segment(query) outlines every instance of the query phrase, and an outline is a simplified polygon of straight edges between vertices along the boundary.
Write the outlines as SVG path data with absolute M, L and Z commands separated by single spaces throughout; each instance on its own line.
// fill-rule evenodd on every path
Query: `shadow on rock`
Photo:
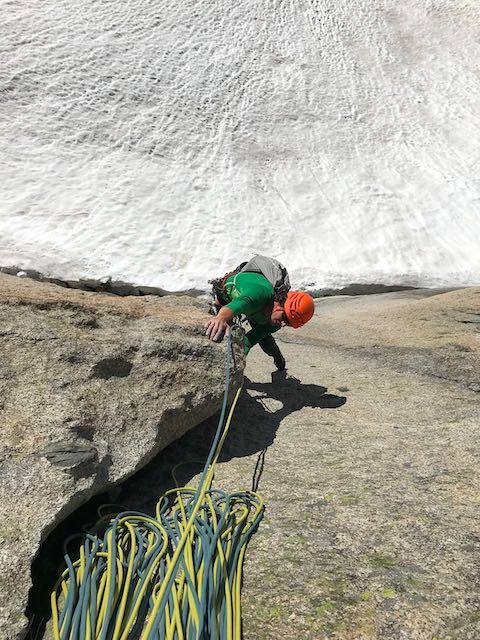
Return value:
M 244 388 L 232 420 L 229 433 L 223 446 L 219 461 L 225 462 L 235 458 L 249 456 L 260 453 L 252 485 L 256 490 L 263 463 L 265 452 L 275 439 L 277 430 L 285 417 L 305 407 L 324 409 L 334 409 L 346 404 L 346 397 L 326 393 L 328 388 L 313 384 L 304 384 L 296 378 L 288 376 L 285 372 L 273 372 L 271 383 L 260 383 L 252 381 L 245 377 Z M 212 443 L 218 422 L 218 414 L 189 432 L 162 452 L 153 461 L 124 484 L 119 499 L 128 508 L 152 511 L 160 494 L 173 486 L 172 470 L 178 487 L 187 484 L 193 477 L 201 472 Z
M 260 383 L 252 381 L 245 376 L 245 388 L 248 393 L 244 393 L 233 418 L 231 431 L 225 443 L 219 461 L 226 461 L 232 458 L 251 455 L 261 451 L 272 444 L 281 422 L 289 415 L 306 407 L 326 409 L 338 408 L 346 403 L 346 397 L 327 394 L 327 387 L 311 384 L 304 384 L 296 378 L 289 376 L 284 372 L 273 372 L 271 383 Z
M 113 501 L 115 505 L 106 505 L 108 512 L 117 513 L 127 508 L 153 514 L 159 497 L 171 487 L 185 485 L 203 469 L 218 423 L 218 414 L 190 431 L 163 451 L 143 469 L 107 494 L 97 495 L 70 516 L 54 530 L 43 544 L 32 570 L 34 586 L 31 594 L 28 612 L 31 623 L 28 639 L 42 637 L 46 621 L 49 617 L 48 596 L 57 576 L 57 569 L 62 563 L 62 544 L 70 534 L 90 530 L 97 520 L 99 505 Z M 273 443 L 282 420 L 288 415 L 305 407 L 328 409 L 340 407 L 346 402 L 346 397 L 327 394 L 325 387 L 313 384 L 305 384 L 283 372 L 274 372 L 270 383 L 258 383 L 245 378 L 245 388 L 240 397 L 220 458 L 220 462 L 259 453 L 251 485 L 252 490 L 258 489 L 268 447 Z M 62 450 L 54 452 L 62 461 L 66 453 Z

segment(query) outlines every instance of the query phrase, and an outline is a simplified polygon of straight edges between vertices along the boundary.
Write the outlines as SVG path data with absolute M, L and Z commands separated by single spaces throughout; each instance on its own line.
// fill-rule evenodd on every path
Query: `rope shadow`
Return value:
M 239 408 L 237 420 L 242 420 L 241 428 L 233 432 L 229 442 L 225 442 L 222 461 L 255 453 L 251 450 L 252 446 L 263 447 L 258 457 L 252 479 L 252 491 L 258 490 L 265 463 L 266 452 L 275 439 L 277 431 L 282 421 L 289 415 L 305 407 L 327 409 L 334 409 L 342 406 L 348 401 L 346 397 L 327 393 L 327 388 L 319 385 L 302 383 L 299 379 L 289 375 L 284 371 L 276 371 L 272 374 L 272 383 L 257 383 L 245 377 L 245 388 L 252 393 L 246 393 L 247 399 Z M 267 405 L 264 400 L 273 400 L 282 405 L 273 412 Z

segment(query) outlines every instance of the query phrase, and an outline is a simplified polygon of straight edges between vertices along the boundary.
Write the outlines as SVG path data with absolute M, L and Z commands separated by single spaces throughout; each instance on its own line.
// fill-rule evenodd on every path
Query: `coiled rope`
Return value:
M 242 387 L 237 391 L 225 423 L 232 366 L 232 345 L 230 332 L 227 349 L 225 387 L 222 408 L 215 436 L 197 488 L 187 486 L 169 490 L 158 500 L 155 517 L 129 510 L 111 518 L 102 537 L 88 533 L 74 561 L 65 553 L 65 567 L 51 596 L 52 623 L 54 640 L 124 640 L 136 638 L 142 640 L 241 640 L 241 589 L 243 561 L 247 544 L 262 518 L 264 507 L 262 498 L 256 493 L 247 491 L 228 494 L 212 487 L 215 469 Z

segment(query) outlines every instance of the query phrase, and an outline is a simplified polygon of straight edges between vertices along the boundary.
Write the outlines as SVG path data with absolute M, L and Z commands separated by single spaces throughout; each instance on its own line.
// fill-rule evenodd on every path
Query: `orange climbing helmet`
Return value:
M 313 298 L 308 293 L 297 291 L 289 291 L 285 302 L 284 309 L 290 326 L 294 328 L 298 328 L 304 325 L 313 317 L 315 308 Z

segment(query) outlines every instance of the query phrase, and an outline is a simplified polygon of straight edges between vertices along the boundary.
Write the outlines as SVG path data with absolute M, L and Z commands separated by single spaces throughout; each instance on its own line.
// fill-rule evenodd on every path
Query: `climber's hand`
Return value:
M 215 342 L 221 342 L 225 334 L 228 325 L 227 321 L 220 316 L 215 316 L 208 321 L 205 325 L 205 333 L 207 337 L 211 340 Z

